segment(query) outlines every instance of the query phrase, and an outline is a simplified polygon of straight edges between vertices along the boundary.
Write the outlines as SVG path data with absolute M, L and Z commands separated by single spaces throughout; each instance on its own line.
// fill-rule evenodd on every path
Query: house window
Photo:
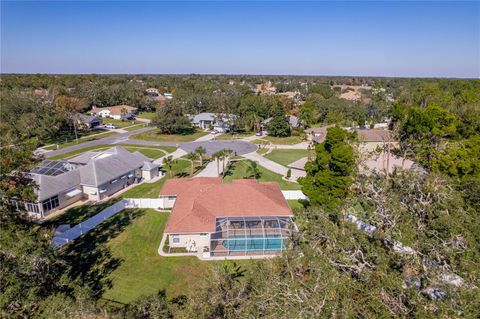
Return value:
M 42 204 L 44 212 L 50 211 L 51 210 L 59 206 L 59 201 L 58 196 L 54 196 L 44 201 L 43 200 Z
M 179 235 L 172 235 L 172 243 L 180 243 L 180 239 Z
M 28 213 L 29 212 L 30 212 L 38 214 L 40 213 L 40 210 L 37 203 L 27 203 L 26 205 Z
M 99 193 L 101 194 L 107 192 L 107 189 L 101 189 Z
M 115 179 L 111 181 L 111 184 L 113 184 L 117 182 L 118 180 L 119 179 Z

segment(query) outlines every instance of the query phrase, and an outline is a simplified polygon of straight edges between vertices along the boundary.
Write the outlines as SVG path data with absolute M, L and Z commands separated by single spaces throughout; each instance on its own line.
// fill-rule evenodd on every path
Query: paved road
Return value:
M 100 139 L 67 147 L 57 150 L 46 152 L 45 157 L 47 158 L 77 150 L 87 147 L 114 144 L 135 144 L 149 146 L 174 146 L 179 147 L 188 153 L 193 151 L 200 146 L 205 147 L 208 156 L 222 149 L 232 149 L 237 155 L 241 155 L 255 151 L 258 147 L 251 143 L 240 141 L 215 141 L 211 140 L 205 141 L 198 141 L 182 143 L 164 142 L 159 142 L 129 139 L 131 135 L 155 129 L 151 127 L 147 127 L 136 130 L 118 134 Z
M 74 145 L 57 150 L 50 151 L 44 154 L 46 158 L 62 154 L 81 149 L 87 147 L 100 145 L 121 143 L 120 142 L 128 140 L 129 136 L 135 134 L 154 129 L 153 127 L 142 128 L 137 130 L 131 131 L 110 136 L 96 140 L 82 143 Z M 152 145 L 154 144 L 149 144 Z

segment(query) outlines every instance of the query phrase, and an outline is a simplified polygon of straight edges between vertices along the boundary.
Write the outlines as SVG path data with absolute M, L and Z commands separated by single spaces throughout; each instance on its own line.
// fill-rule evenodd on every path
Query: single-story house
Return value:
M 134 118 L 134 114 L 138 113 L 138 109 L 134 107 L 127 105 L 115 105 L 117 106 L 104 107 L 100 108 L 95 106 L 93 106 L 91 111 L 89 113 L 94 114 L 101 117 L 107 117 L 120 120 L 123 119 L 130 119 Z
M 173 208 L 163 234 L 168 240 L 169 251 L 176 248 L 182 248 L 193 254 L 202 255 L 203 258 L 222 257 L 263 257 L 276 254 L 288 248 L 287 238 L 296 227 L 292 220 L 293 214 L 277 183 L 271 182 L 260 183 L 254 180 L 237 180 L 230 183 L 223 183 L 220 178 L 197 177 L 197 178 L 167 180 L 160 193 L 160 198 L 164 199 L 165 206 Z
M 336 125 L 332 124 L 331 125 L 327 125 L 322 127 L 315 128 L 311 128 L 307 129 L 304 131 L 311 140 L 316 143 L 321 143 L 325 140 L 327 133 L 328 128 L 334 127 Z
M 212 113 L 204 112 L 190 117 L 193 125 L 202 129 L 207 129 L 211 128 L 219 132 L 228 132 L 231 126 L 231 122 L 235 119 L 235 115 L 229 114 L 218 114 Z
M 26 210 L 37 218 L 44 218 L 56 210 L 63 208 L 83 198 L 95 201 L 102 200 L 124 188 L 143 179 L 149 180 L 159 176 L 159 167 L 141 153 L 137 152 L 131 153 L 119 146 L 100 152 L 89 151 L 68 160 L 46 160 L 28 173 L 38 186 L 35 190 L 37 196 L 36 201 L 24 203 Z
M 78 120 L 83 127 L 88 128 L 94 128 L 102 124 L 102 119 L 98 117 L 84 114 L 78 113 Z
M 392 149 L 398 147 L 398 142 L 393 140 L 393 136 L 389 130 L 375 129 L 356 129 L 357 134 L 359 139 L 361 143 L 360 146 L 360 150 L 365 151 L 372 151 L 377 149 L 377 147 L 386 148 L 384 147 L 390 146 Z
M 413 169 L 420 168 L 412 161 L 403 157 L 400 157 L 394 154 L 386 152 L 384 150 L 378 153 L 371 154 L 365 162 L 363 166 L 360 166 L 360 173 L 368 174 L 373 171 L 381 172 L 385 172 L 392 173 L 394 170 L 399 168 L 408 170 Z
M 289 115 L 288 117 L 288 121 L 290 125 L 293 128 L 298 128 L 300 123 L 298 117 L 293 115 Z M 272 118 L 273 117 L 270 117 L 261 122 L 262 130 L 266 130 L 267 127 L 270 122 L 271 122 Z

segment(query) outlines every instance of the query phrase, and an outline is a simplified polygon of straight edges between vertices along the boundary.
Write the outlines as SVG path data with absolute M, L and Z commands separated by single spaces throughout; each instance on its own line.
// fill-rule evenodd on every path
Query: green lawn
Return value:
M 257 149 L 256 153 L 261 154 L 259 155 L 263 155 L 269 151 L 269 149 L 267 148 L 263 148 L 261 149 Z
M 290 182 L 283 180 L 281 175 L 273 172 L 262 167 L 258 166 L 261 175 L 258 181 L 263 182 L 270 181 L 277 182 L 282 190 L 299 190 L 301 186 L 297 183 Z M 249 165 L 249 161 L 245 160 L 233 162 L 226 174 L 224 181 L 229 183 L 235 179 L 241 179 L 247 176 L 246 170 Z
M 96 140 L 117 134 L 116 132 L 107 132 L 101 133 L 101 131 L 97 131 L 98 134 L 92 136 L 81 138 L 80 137 L 77 144 L 81 144 L 87 142 Z M 60 144 L 59 143 L 59 148 L 61 149 L 69 146 L 76 145 L 77 145 L 76 139 L 72 141 L 66 143 Z M 52 145 L 50 146 L 44 147 L 44 149 L 49 150 L 55 150 L 57 149 L 56 145 Z
M 308 156 L 308 152 L 307 150 L 299 149 L 277 149 L 264 156 L 269 159 L 282 165 L 287 166 L 293 162 L 301 158 L 307 157 Z
M 88 151 L 101 151 L 116 146 L 121 146 L 132 152 L 138 150 L 143 154 L 148 157 L 155 158 L 161 157 L 166 154 L 161 151 L 164 151 L 168 153 L 172 152 L 176 150 L 176 148 L 171 146 L 147 146 L 131 144 L 117 144 L 113 145 L 100 145 L 87 147 L 77 150 L 55 156 L 48 159 L 54 160 L 65 159 L 73 157 Z
M 265 141 L 268 141 L 273 144 L 280 145 L 292 145 L 297 144 L 302 142 L 301 138 L 299 136 L 281 137 L 264 136 L 262 138 L 254 140 L 253 143 L 260 144 Z
M 154 118 L 156 113 L 154 112 L 141 112 L 137 114 L 136 117 L 141 118 L 149 119 L 153 119 Z
M 217 136 L 216 139 L 219 140 L 234 140 L 239 139 L 250 136 L 254 135 L 256 133 L 249 132 L 245 132 L 247 133 L 235 133 L 233 134 L 229 133 L 225 133 Z
M 129 138 L 133 139 L 153 141 L 160 142 L 188 142 L 193 141 L 210 133 L 198 130 L 195 133 L 183 135 L 179 134 L 159 134 L 157 130 L 151 130 L 133 135 Z
M 107 245 L 110 249 L 113 257 L 122 260 L 120 264 L 109 276 L 113 287 L 105 292 L 102 297 L 122 303 L 129 303 L 143 295 L 156 294 L 160 289 L 165 289 L 170 297 L 183 294 L 198 282 L 200 277 L 207 272 L 208 262 L 203 262 L 194 257 L 161 257 L 157 251 L 159 247 L 165 225 L 168 219 L 168 213 L 162 213 L 150 209 L 146 210 L 129 225 L 116 237 L 110 240 Z
M 147 127 L 148 125 L 144 123 L 145 124 L 137 124 L 133 126 L 125 127 L 123 128 L 124 130 L 129 131 L 137 130 L 141 128 Z
M 144 123 L 136 120 L 120 120 L 109 118 L 103 118 L 103 123 L 101 124 L 113 124 L 118 127 L 116 128 L 121 128 L 134 125 L 137 124 L 142 124 Z
M 287 200 L 287 201 L 289 205 L 292 210 L 299 208 L 303 208 L 303 205 L 297 200 Z

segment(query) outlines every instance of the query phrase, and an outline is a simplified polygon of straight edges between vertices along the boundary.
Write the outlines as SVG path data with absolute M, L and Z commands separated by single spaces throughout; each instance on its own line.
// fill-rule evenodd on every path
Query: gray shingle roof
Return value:
M 42 201 L 51 197 L 80 185 L 80 174 L 79 170 L 74 170 L 61 174 L 62 175 L 51 176 L 36 174 L 30 174 L 32 178 L 36 183 L 38 187 L 35 191 L 38 197 L 37 198 L 38 201 Z
M 89 161 L 88 164 L 80 168 L 81 183 L 85 185 L 94 186 L 99 186 L 125 174 L 135 169 L 143 166 L 144 159 L 136 155 L 131 153 L 120 147 L 114 147 L 101 153 Z
M 99 152 L 92 151 L 88 151 L 75 157 L 69 159 L 68 161 L 72 163 L 85 165 L 86 164 L 95 156 L 101 153 Z
M 145 161 L 144 164 L 141 169 L 143 170 L 147 170 L 149 171 L 151 170 L 159 167 L 158 165 L 154 163 L 149 161 Z

